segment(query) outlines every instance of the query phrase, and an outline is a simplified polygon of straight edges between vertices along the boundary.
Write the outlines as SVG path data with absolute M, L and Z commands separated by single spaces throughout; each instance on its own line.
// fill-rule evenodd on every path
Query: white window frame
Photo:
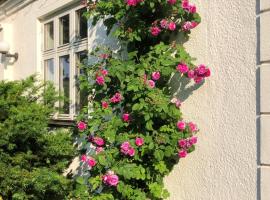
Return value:
M 74 120 L 76 116 L 76 87 L 77 67 L 77 53 L 88 50 L 88 36 L 82 39 L 78 39 L 77 34 L 79 31 L 77 30 L 79 26 L 77 25 L 78 21 L 77 15 L 77 11 L 86 7 L 78 4 L 76 5 L 70 6 L 62 11 L 63 12 L 59 11 L 51 15 L 41 22 L 42 24 L 42 61 L 41 66 L 42 66 L 41 70 L 43 79 L 45 78 L 45 61 L 49 59 L 53 59 L 55 68 L 54 73 L 54 84 L 58 92 L 60 88 L 60 70 L 59 72 L 60 65 L 60 57 L 65 55 L 69 55 L 70 63 L 70 88 L 69 93 L 70 97 L 69 114 L 62 114 L 58 111 L 51 117 L 55 120 Z M 60 26 L 59 19 L 65 15 L 69 15 L 70 19 L 69 20 L 69 33 L 70 41 L 68 44 L 60 45 L 60 36 L 59 38 L 60 30 Z M 45 50 L 45 40 L 44 25 L 52 21 L 53 21 L 54 33 L 54 48 L 49 50 Z M 59 106 L 59 102 L 58 102 L 56 106 Z

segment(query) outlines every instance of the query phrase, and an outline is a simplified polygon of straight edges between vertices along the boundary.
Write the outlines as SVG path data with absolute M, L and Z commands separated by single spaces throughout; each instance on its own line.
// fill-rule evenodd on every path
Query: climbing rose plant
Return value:
M 112 1 L 100 0 L 95 2 L 86 2 L 93 24 L 102 19 L 109 33 L 113 34 L 126 48 L 128 56 L 123 59 L 123 52 L 114 53 L 110 49 L 98 48 L 90 54 L 92 62 L 90 66 L 82 66 L 83 73 L 80 77 L 80 89 L 88 91 L 90 104 L 83 109 L 78 117 L 78 131 L 82 139 L 81 151 L 80 176 L 77 180 L 77 191 L 75 195 L 81 199 L 91 199 L 95 200 L 110 199 L 124 199 L 137 200 L 150 199 L 154 200 L 165 199 L 170 195 L 164 187 L 163 178 L 172 170 L 174 165 L 194 150 L 197 142 L 196 135 L 199 129 L 194 122 L 188 122 L 183 119 L 180 110 L 182 104 L 181 99 L 175 97 L 169 84 L 172 76 L 177 76 L 190 81 L 194 84 L 200 84 L 211 74 L 210 69 L 204 65 L 194 65 L 193 60 L 181 45 L 177 44 L 174 40 L 178 34 L 188 38 L 189 31 L 199 25 L 200 19 L 195 5 L 187 0 L 116 0 Z

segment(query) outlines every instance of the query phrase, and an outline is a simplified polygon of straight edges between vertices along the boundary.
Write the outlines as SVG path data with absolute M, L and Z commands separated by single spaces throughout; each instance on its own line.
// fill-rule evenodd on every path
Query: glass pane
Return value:
M 67 114 L 69 114 L 69 108 L 70 92 L 69 94 L 70 88 L 70 65 L 69 56 L 68 55 L 60 57 L 60 71 L 59 69 L 60 79 L 59 81 L 60 85 L 60 92 L 64 97 L 64 102 L 61 103 L 62 113 Z
M 69 43 L 69 15 L 66 15 L 60 18 L 60 35 L 59 37 L 60 41 L 60 45 L 66 44 Z
M 54 31 L 53 22 L 50 22 L 44 25 L 44 44 L 45 50 L 53 49 L 54 47 Z
M 54 83 L 54 73 L 55 75 L 54 68 L 54 60 L 52 59 L 47 59 L 49 60 L 45 60 L 45 65 L 44 67 L 45 71 L 44 75 L 45 73 L 45 79 L 46 81 L 50 81 Z
M 84 107 L 88 105 L 88 93 L 86 89 L 80 89 L 79 86 L 79 81 L 77 78 L 77 85 L 76 102 L 76 113 L 80 113 L 78 112 Z M 82 64 L 86 64 L 87 62 L 88 55 L 87 51 L 84 51 L 77 53 L 77 77 L 84 74 L 82 69 L 81 69 L 78 67 Z
M 87 32 L 88 26 L 86 17 L 82 15 L 88 10 L 85 8 L 83 8 L 77 11 L 77 25 L 78 35 L 77 35 L 79 39 L 82 39 L 87 37 Z

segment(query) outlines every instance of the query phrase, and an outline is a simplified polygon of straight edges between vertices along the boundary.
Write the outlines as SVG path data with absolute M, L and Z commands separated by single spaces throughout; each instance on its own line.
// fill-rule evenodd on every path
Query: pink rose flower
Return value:
M 193 14 L 194 13 L 196 13 L 196 8 L 195 4 L 189 3 L 188 0 L 183 0 L 182 3 L 182 8 L 186 11 Z
M 126 151 L 128 151 L 130 147 L 130 143 L 129 142 L 125 142 L 121 144 L 121 150 Z
M 186 64 L 182 63 L 180 63 L 179 65 L 178 63 L 177 69 L 176 67 L 177 71 L 179 71 L 180 73 L 184 73 L 183 74 L 188 72 L 189 70 L 188 66 Z
M 101 70 L 102 75 L 104 76 L 108 75 L 108 71 L 106 69 L 102 69 L 104 70 Z
M 121 101 L 122 99 L 122 97 L 120 93 L 117 93 L 109 100 L 113 103 L 117 103 Z
M 176 3 L 177 0 L 167 0 L 168 3 L 172 5 Z
M 104 151 L 103 147 L 97 147 L 96 150 L 96 154 L 98 154 L 103 151 Z
M 96 79 L 96 83 L 99 85 L 104 85 L 105 81 L 104 77 L 102 76 L 98 76 Z
M 178 143 L 179 147 L 184 148 L 186 147 L 187 143 L 188 142 L 184 139 L 182 139 L 178 141 Z
M 182 3 L 182 8 L 184 9 L 188 9 L 189 5 L 189 4 L 188 0 L 183 0 Z
M 204 76 L 206 77 L 210 77 L 211 76 L 211 72 L 209 68 L 207 68 L 205 73 Z
M 140 147 L 141 146 L 144 144 L 144 139 L 142 138 L 137 137 L 135 141 L 135 144 Z
M 148 85 L 150 88 L 154 88 L 155 86 L 155 82 L 152 80 L 148 80 Z
M 133 157 L 135 154 L 135 149 L 133 148 L 129 148 L 128 153 L 129 156 Z
M 86 162 L 88 159 L 86 155 L 85 154 L 81 156 L 81 161 Z
M 91 158 L 87 161 L 87 162 L 90 167 L 94 167 L 96 164 L 96 163 L 95 159 Z
M 175 97 L 171 100 L 171 103 L 176 104 L 174 105 L 178 108 L 181 106 L 182 102 L 180 100 Z
M 174 31 L 176 28 L 176 24 L 174 22 L 170 22 L 168 26 L 168 29 L 172 31 Z
M 153 72 L 152 75 L 152 79 L 156 81 L 160 79 L 160 72 L 156 71 L 157 72 Z
M 159 27 L 155 26 L 156 27 L 151 27 L 151 29 L 150 30 L 152 35 L 154 36 L 158 36 L 161 31 Z
M 188 78 L 193 79 L 195 76 L 195 71 L 193 70 L 189 70 L 187 74 L 188 76 Z
M 78 129 L 81 131 L 85 130 L 87 128 L 87 124 L 85 122 L 81 121 L 77 124 Z
M 93 141 L 94 141 L 95 144 L 99 146 L 103 146 L 105 143 L 103 139 L 99 137 L 95 137 Z
M 177 100 L 175 104 L 177 108 L 181 107 L 182 102 L 179 100 Z
M 189 12 L 193 14 L 196 13 L 197 9 L 195 5 L 196 4 L 189 3 L 188 13 Z
M 198 23 L 193 21 L 194 22 L 186 21 L 188 22 L 184 22 L 184 24 L 182 26 L 183 31 L 188 31 L 194 28 L 198 25 Z
M 203 77 L 195 77 L 194 80 L 196 84 L 198 84 L 202 82 L 203 81 Z
M 191 122 L 189 123 L 188 124 L 189 128 L 191 132 L 197 132 L 198 130 L 197 125 L 195 123 Z
M 102 107 L 103 109 L 107 109 L 109 105 L 107 102 L 103 101 L 102 103 Z
M 112 186 L 117 186 L 119 182 L 119 177 L 112 171 L 108 171 L 102 178 L 103 182 L 107 185 Z
M 128 113 L 124 113 L 126 114 L 123 114 L 122 118 L 124 122 L 129 122 L 130 120 L 130 115 Z
M 193 145 L 197 143 L 197 137 L 194 136 L 190 138 L 189 141 L 190 144 Z
M 187 151 L 185 150 L 180 150 L 178 154 L 179 158 L 185 158 L 187 155 Z
M 138 0 L 126 0 L 127 4 L 130 6 L 136 6 L 138 2 Z
M 186 123 L 183 121 L 178 121 L 177 124 L 178 129 L 181 131 L 183 131 L 186 127 Z
M 168 21 L 166 19 L 162 19 L 160 22 L 160 26 L 165 29 L 167 29 L 168 25 Z
M 109 175 L 106 182 L 107 182 L 108 185 L 113 186 L 117 186 L 119 182 L 119 180 L 118 176 L 114 174 L 115 175 Z
M 102 54 L 101 53 L 100 58 L 105 59 L 106 59 L 110 56 L 107 54 Z
M 206 66 L 204 65 L 199 65 L 197 69 L 197 72 L 198 76 L 202 76 L 203 77 L 206 72 Z

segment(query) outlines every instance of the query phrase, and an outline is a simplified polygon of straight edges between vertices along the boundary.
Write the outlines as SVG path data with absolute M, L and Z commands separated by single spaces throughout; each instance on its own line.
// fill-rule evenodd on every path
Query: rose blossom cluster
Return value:
M 121 153 L 123 153 L 125 155 L 130 155 L 128 156 L 133 157 L 135 154 L 135 150 L 130 144 L 127 140 L 126 142 L 123 142 L 120 147 L 121 149 Z
M 118 92 L 114 94 L 114 95 L 110 100 L 110 102 L 115 103 L 117 103 L 121 101 L 122 99 L 122 95 Z
M 113 171 L 109 171 L 102 177 L 103 183 L 105 183 L 106 185 L 113 186 L 117 186 L 119 182 L 119 178 Z
M 108 71 L 106 69 L 102 69 L 97 73 L 96 78 L 96 82 L 97 84 L 102 86 L 103 84 L 104 86 L 105 80 L 105 76 L 109 75 L 108 74 Z
M 143 1 L 144 0 L 126 0 L 127 5 L 131 6 L 135 6 L 139 3 Z
M 185 158 L 187 156 L 188 150 L 191 147 L 195 144 L 197 143 L 197 137 L 193 136 L 187 139 L 182 139 L 178 141 L 178 145 L 180 149 L 179 153 L 178 151 L 178 156 L 181 158 Z M 197 125 L 195 123 L 191 122 L 187 123 L 183 121 L 178 121 L 177 124 L 177 128 L 181 131 L 187 130 L 185 129 L 188 128 L 188 129 L 192 134 L 197 132 L 198 130 Z
M 154 71 L 156 72 L 153 72 L 151 76 L 152 80 L 148 80 L 146 81 L 148 86 L 151 88 L 154 88 L 156 83 L 154 82 L 157 81 L 160 79 L 160 75 L 161 76 L 159 71 Z M 145 74 L 145 81 L 147 79 Z
M 95 137 L 91 135 L 88 137 L 88 141 L 91 142 L 91 143 L 96 145 L 95 152 L 96 150 L 96 154 L 100 153 L 100 152 L 104 151 L 103 147 L 105 144 L 105 142 L 103 138 L 99 137 Z
M 81 161 L 88 164 L 89 167 L 94 167 L 97 163 L 95 159 L 91 157 L 90 158 L 86 157 L 88 156 L 84 154 L 84 155 L 81 156 Z
M 195 4 L 190 3 L 188 0 L 183 0 L 182 3 L 182 8 L 186 11 L 193 14 L 196 13 L 196 8 Z
M 197 143 L 197 137 L 193 136 L 187 139 L 182 139 L 178 141 L 178 145 L 180 149 L 180 151 L 178 153 L 179 158 L 184 158 L 186 157 L 188 153 L 188 149 Z
M 177 127 L 180 131 L 184 131 L 188 126 L 189 131 L 192 133 L 194 133 L 198 131 L 197 125 L 195 123 L 191 122 L 188 123 L 188 124 L 182 120 L 180 121 L 177 122 Z
M 167 30 L 173 31 L 176 30 L 176 23 L 172 21 L 169 21 L 165 19 L 163 19 L 161 20 L 159 25 L 157 25 L 157 22 L 154 22 L 152 27 L 150 29 L 152 35 L 154 36 L 158 36 L 162 30 L 162 29 Z
M 201 83 L 204 79 L 205 78 L 209 77 L 211 74 L 211 72 L 209 68 L 202 64 L 197 67 L 196 67 L 193 69 L 189 69 L 189 67 L 184 63 L 180 63 L 176 68 L 176 70 L 183 74 L 186 74 L 188 78 L 193 79 L 194 79 L 195 83 Z

